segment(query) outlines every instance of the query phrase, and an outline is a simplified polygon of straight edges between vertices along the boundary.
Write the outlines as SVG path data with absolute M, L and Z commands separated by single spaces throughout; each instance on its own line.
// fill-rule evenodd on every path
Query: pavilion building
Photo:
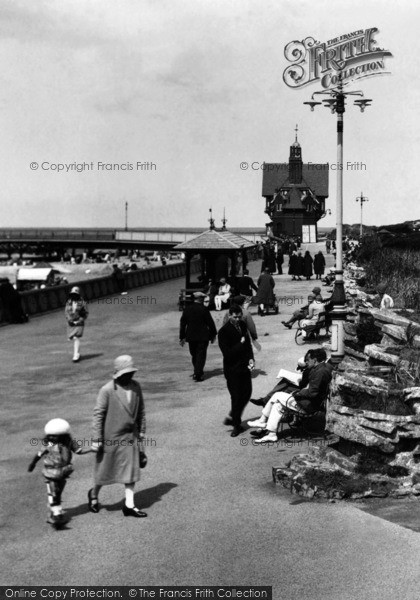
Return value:
M 325 214 L 325 201 L 328 196 L 329 164 L 303 163 L 301 148 L 296 134 L 295 141 L 290 148 L 289 163 L 264 163 L 263 172 L 262 195 L 266 201 L 265 211 L 271 220 L 266 226 L 268 235 L 277 237 L 286 236 L 299 236 L 305 243 L 317 241 L 317 223 Z

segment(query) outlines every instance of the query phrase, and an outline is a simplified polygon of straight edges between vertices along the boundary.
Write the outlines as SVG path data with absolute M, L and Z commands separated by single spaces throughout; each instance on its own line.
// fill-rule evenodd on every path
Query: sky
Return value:
M 344 161 L 365 163 L 366 169 L 344 170 L 344 223 L 360 222 L 360 206 L 355 199 L 362 194 L 370 200 L 364 204 L 364 224 L 382 225 L 420 218 L 415 180 L 420 152 L 419 83 L 416 66 L 420 46 L 417 25 L 420 20 L 420 5 L 416 0 L 388 3 L 366 0 L 356 2 L 291 0 L 2 0 L 0 7 L 0 79 L 2 206 L 0 227 L 124 227 L 126 201 L 128 205 L 128 227 L 206 227 L 210 206 L 219 227 L 225 207 L 228 227 L 263 227 L 267 220 L 261 191 L 263 162 L 287 162 L 297 123 L 304 162 L 337 163 L 336 117 L 322 106 L 313 112 L 302 103 L 321 87 L 318 82 L 296 90 L 283 83 L 283 72 L 289 64 L 283 52 L 288 42 L 312 37 L 321 42 L 358 30 L 377 27 L 377 44 L 393 54 L 385 63 L 390 75 L 360 80 L 348 89 L 360 89 L 374 102 L 363 114 L 350 103 L 344 117 Z M 335 226 L 336 172 L 331 170 L 328 206 L 333 213 L 320 221 L 319 226 Z M 242 162 L 255 165 L 245 170 L 239 167 Z M 121 169 L 110 168 L 103 165 L 121 165 Z

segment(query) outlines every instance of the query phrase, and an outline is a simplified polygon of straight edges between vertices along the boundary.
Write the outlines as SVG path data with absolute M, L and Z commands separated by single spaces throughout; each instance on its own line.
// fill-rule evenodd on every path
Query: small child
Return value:
M 71 436 L 71 429 L 69 424 L 66 420 L 59 418 L 51 419 L 44 427 L 45 437 L 43 441 L 44 449 L 39 451 L 32 460 L 28 468 L 29 473 L 33 471 L 38 461 L 44 456 L 44 466 L 42 472 L 45 478 L 47 486 L 48 502 L 50 509 L 50 514 L 47 522 L 54 526 L 55 528 L 59 528 L 67 522 L 66 517 L 61 505 L 61 496 L 66 484 L 66 481 L 73 471 L 73 467 L 71 462 L 73 453 L 82 454 L 95 451 L 91 448 L 83 450 Z

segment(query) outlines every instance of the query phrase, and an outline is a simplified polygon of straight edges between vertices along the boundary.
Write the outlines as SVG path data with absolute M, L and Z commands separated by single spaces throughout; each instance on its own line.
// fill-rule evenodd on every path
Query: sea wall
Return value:
M 26 291 L 20 293 L 23 309 L 29 316 L 54 310 L 64 306 L 72 287 L 76 286 L 80 288 L 82 296 L 89 301 L 94 299 L 119 293 L 121 283 L 112 275 L 43 289 Z M 172 279 L 184 277 L 186 272 L 186 263 L 179 263 L 123 273 L 124 281 L 124 287 L 126 291 Z M 191 266 L 191 273 L 200 272 L 200 261 L 192 261 Z M 174 298 L 174 305 L 178 299 Z

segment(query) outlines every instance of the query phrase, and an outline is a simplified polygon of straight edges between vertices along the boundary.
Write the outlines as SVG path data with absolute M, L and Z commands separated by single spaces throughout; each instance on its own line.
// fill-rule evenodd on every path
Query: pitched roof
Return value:
M 287 186 L 293 187 L 294 185 L 301 186 L 306 182 L 307 186 L 314 192 L 316 196 L 324 197 L 328 197 L 329 163 L 319 164 L 311 163 L 302 165 L 302 184 L 290 184 L 288 181 L 288 163 L 264 163 L 265 167 L 263 173 L 262 196 L 271 196 L 275 195 L 277 189 Z
M 226 230 L 222 231 L 212 230 L 207 230 L 196 237 L 192 239 L 177 245 L 173 249 L 178 250 L 236 250 L 253 247 L 255 244 L 243 237 Z

